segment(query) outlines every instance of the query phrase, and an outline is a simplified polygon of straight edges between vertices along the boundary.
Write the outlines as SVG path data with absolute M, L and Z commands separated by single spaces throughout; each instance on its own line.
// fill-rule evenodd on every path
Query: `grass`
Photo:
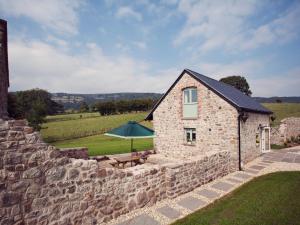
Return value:
M 130 140 L 128 140 L 101 135 L 94 135 L 96 136 L 91 136 L 72 140 L 68 140 L 54 143 L 55 146 L 60 148 L 77 147 L 88 147 L 90 157 L 91 156 L 99 155 L 116 154 L 125 153 L 130 152 L 130 144 L 131 146 Z M 133 148 L 139 150 L 137 151 L 152 149 L 153 147 L 153 139 L 135 139 L 133 142 Z
M 144 119 L 147 113 L 143 112 L 144 113 L 134 113 L 118 115 L 105 116 L 101 116 L 97 113 L 69 114 L 66 115 L 50 116 L 46 119 L 50 121 L 42 125 L 41 133 L 44 140 L 49 143 L 54 142 L 65 140 L 69 140 L 84 137 L 90 136 L 98 134 L 102 134 L 111 129 L 121 125 L 130 120 L 140 121 Z M 152 125 L 149 123 L 145 125 Z M 79 117 L 82 115 L 82 118 Z
M 271 149 L 273 149 L 277 150 L 285 148 L 285 146 L 283 145 L 271 144 Z
M 300 172 L 278 172 L 259 177 L 247 183 L 228 195 L 218 200 L 214 203 L 186 217 L 175 222 L 173 225 L 271 225 L 300 225 Z
M 279 125 L 281 120 L 288 117 L 300 117 L 300 103 L 263 103 L 263 105 L 272 111 L 273 111 L 276 117 L 276 118 L 271 124 L 272 126 L 276 126 Z
M 55 115 L 51 116 L 47 116 L 46 119 L 47 122 L 55 122 L 60 121 L 73 120 L 80 119 L 93 118 L 98 117 L 100 116 L 98 112 L 95 112 L 91 113 L 81 113 L 63 114 Z
M 130 120 L 140 121 L 144 119 L 147 113 L 143 112 L 144 113 L 135 113 L 107 116 L 100 116 L 99 113 L 82 113 L 61 115 L 49 116 L 47 118 L 47 123 L 43 124 L 43 128 L 41 132 L 44 140 L 59 148 L 80 147 L 87 147 L 91 156 L 97 155 L 116 154 L 130 152 L 130 140 L 126 140 L 118 138 L 110 137 L 103 135 L 103 133 L 124 123 Z M 153 139 L 138 139 L 133 141 L 135 142 L 133 147 L 139 151 L 153 148 Z M 152 123 L 143 121 L 142 124 L 148 127 L 152 128 Z

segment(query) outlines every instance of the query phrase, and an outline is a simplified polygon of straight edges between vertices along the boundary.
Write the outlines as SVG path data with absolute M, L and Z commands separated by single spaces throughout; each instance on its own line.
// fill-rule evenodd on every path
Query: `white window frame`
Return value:
M 197 138 L 196 132 L 196 128 L 184 128 L 184 140 L 185 144 L 194 145 L 195 145 L 197 139 L 196 136 Z M 189 140 L 188 138 L 187 134 L 188 135 L 189 133 Z M 194 133 L 194 137 L 193 139 L 193 135 Z
M 197 118 L 198 116 L 198 91 L 196 87 L 189 87 L 184 89 L 183 90 L 183 118 Z M 185 114 L 189 113 L 187 111 L 192 109 L 193 105 L 195 107 L 194 110 L 195 111 L 193 116 L 188 116 Z M 195 91 L 196 95 L 196 101 L 193 101 L 193 91 Z M 188 98 L 186 98 L 186 93 L 188 93 Z

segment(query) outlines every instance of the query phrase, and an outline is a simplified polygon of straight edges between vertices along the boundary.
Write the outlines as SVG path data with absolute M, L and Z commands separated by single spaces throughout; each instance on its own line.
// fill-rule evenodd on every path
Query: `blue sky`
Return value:
M 109 0 L 101 1 L 73 0 L 0 0 L 0 17 L 9 21 L 9 58 L 11 82 L 10 90 L 14 91 L 39 87 L 53 92 L 92 93 L 127 92 L 165 92 L 184 68 L 189 68 L 216 79 L 231 75 L 242 75 L 247 78 L 254 96 L 300 96 L 300 2 L 284 0 L 260 0 L 244 1 L 229 0 L 221 1 L 173 0 L 135 0 L 127 1 Z

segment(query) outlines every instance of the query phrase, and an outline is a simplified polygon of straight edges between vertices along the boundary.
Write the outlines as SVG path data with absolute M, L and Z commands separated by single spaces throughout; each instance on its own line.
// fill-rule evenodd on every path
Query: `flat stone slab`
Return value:
M 225 182 L 219 181 L 221 182 L 218 182 L 210 186 L 212 187 L 219 190 L 223 191 L 227 191 L 231 189 L 231 188 L 235 186 L 233 185 Z
M 253 177 L 249 175 L 244 173 L 238 173 L 234 175 L 235 177 L 245 180 L 250 178 Z
M 280 161 L 284 162 L 293 163 L 294 162 L 294 158 L 285 158 Z
M 175 219 L 179 217 L 180 217 L 181 213 L 178 211 L 168 206 L 163 206 L 165 207 L 158 208 L 157 211 L 163 215 L 171 219 Z
M 246 169 L 245 171 L 246 173 L 255 174 L 259 173 L 259 171 L 257 170 Z
M 146 214 L 142 214 L 133 218 L 120 223 L 117 225 L 160 225 L 160 223 L 148 215 Z
M 220 194 L 212 190 L 204 189 L 201 190 L 197 192 L 199 195 L 200 195 L 205 197 L 209 199 L 214 199 L 220 196 Z
M 295 163 L 300 163 L 300 157 L 298 155 L 295 159 Z
M 275 163 L 273 161 L 265 160 L 261 161 L 264 163 L 270 164 Z
M 266 167 L 258 165 L 254 165 L 250 167 L 251 169 L 260 170 L 264 169 Z
M 197 209 L 206 204 L 207 203 L 199 199 L 192 197 L 187 197 L 177 202 L 177 204 L 183 207 L 193 211 Z
M 228 181 L 235 183 L 242 183 L 242 181 L 234 178 L 227 178 Z

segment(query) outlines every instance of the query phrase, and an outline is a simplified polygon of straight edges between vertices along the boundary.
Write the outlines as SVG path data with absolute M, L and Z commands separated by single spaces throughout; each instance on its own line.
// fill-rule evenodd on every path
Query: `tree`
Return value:
M 89 111 L 89 107 L 87 103 L 84 101 L 80 104 L 79 111 L 82 112 L 88 112 Z
M 282 100 L 279 98 L 277 98 L 276 101 L 276 103 L 282 103 Z
M 248 83 L 245 77 L 241 76 L 230 76 L 222 78 L 219 80 L 224 83 L 228 84 L 236 88 L 245 94 L 249 96 L 251 96 L 252 92 L 251 91 Z
M 52 100 L 51 99 L 51 94 L 44 90 L 38 89 L 33 89 L 25 91 L 20 91 L 13 93 L 9 94 L 8 102 L 8 106 L 9 116 L 18 119 L 24 119 L 24 118 L 28 120 L 30 126 L 37 130 L 41 129 L 41 125 L 45 120 L 46 115 L 51 115 L 62 111 L 64 107 L 60 105 Z

